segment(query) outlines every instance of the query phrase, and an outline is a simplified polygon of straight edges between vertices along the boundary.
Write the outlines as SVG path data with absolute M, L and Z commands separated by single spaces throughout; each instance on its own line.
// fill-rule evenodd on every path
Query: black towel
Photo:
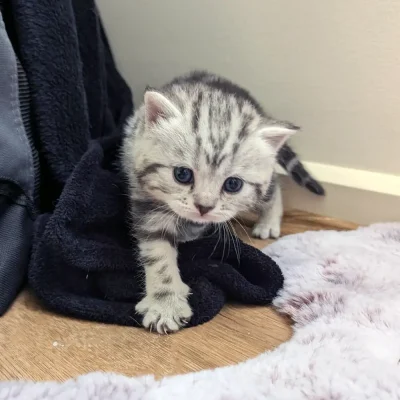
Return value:
M 120 137 L 106 139 L 93 141 L 68 180 L 53 213 L 41 216 L 36 226 L 36 242 L 29 274 L 29 282 L 36 293 L 48 307 L 58 312 L 76 317 L 102 322 L 126 325 L 140 325 L 141 317 L 135 314 L 134 307 L 143 295 L 142 270 L 136 259 L 135 242 L 130 236 L 124 180 L 118 170 L 117 153 Z M 240 255 L 238 259 L 233 243 L 225 243 L 213 236 L 183 244 L 179 248 L 179 265 L 183 280 L 192 288 L 190 303 L 194 313 L 190 326 L 206 322 L 216 315 L 227 300 L 251 304 L 268 305 L 282 286 L 283 278 L 280 270 L 272 260 L 257 249 L 240 242 Z
M 91 139 L 105 137 L 121 129 L 124 121 L 133 109 L 131 92 L 117 70 L 95 4 L 93 0 L 11 0 L 11 22 L 14 27 L 16 48 L 30 84 L 32 100 L 33 131 L 34 139 L 40 155 L 40 211 L 52 211 L 54 204 L 62 191 L 66 181 L 85 152 Z
M 33 219 L 39 213 L 52 212 L 69 176 L 87 149 L 90 139 L 107 136 L 121 130 L 124 121 L 133 108 L 130 90 L 117 71 L 93 0 L 9 0 L 0 2 L 1 14 L 7 31 L 2 30 L 2 54 L 8 57 L 1 67 L 11 83 L 3 87 L 0 96 L 4 104 L 12 106 L 14 118 L 1 133 L 5 138 L 0 166 L 0 292 L 0 315 L 5 312 L 16 296 L 26 277 L 31 247 Z M 6 99 L 9 94 L 15 99 L 12 104 Z M 18 90 L 17 94 L 13 92 L 16 81 Z M 17 161 L 19 168 L 13 167 Z

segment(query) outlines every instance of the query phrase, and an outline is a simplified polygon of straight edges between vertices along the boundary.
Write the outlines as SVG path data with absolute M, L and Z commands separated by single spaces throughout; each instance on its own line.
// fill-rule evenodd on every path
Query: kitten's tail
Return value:
M 312 177 L 306 170 L 296 154 L 288 145 L 284 145 L 279 152 L 277 160 L 280 165 L 284 168 L 296 183 L 301 186 L 304 187 L 314 194 L 321 196 L 325 196 L 325 191 L 321 184 Z

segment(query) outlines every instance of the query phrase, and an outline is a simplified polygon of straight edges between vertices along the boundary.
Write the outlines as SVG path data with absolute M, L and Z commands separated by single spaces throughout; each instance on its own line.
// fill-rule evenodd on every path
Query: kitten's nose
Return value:
M 196 207 L 199 211 L 202 217 L 204 215 L 214 208 L 214 206 L 206 206 L 199 204 L 196 203 L 195 205 Z

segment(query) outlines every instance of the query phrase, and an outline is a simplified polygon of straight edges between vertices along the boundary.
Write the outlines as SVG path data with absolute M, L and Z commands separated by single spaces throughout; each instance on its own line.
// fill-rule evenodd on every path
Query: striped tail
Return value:
M 287 172 L 297 184 L 307 189 L 311 192 L 317 195 L 321 196 L 325 196 L 325 191 L 321 184 L 314 179 L 306 170 L 296 154 L 288 145 L 284 145 L 281 149 L 278 154 L 278 162 Z

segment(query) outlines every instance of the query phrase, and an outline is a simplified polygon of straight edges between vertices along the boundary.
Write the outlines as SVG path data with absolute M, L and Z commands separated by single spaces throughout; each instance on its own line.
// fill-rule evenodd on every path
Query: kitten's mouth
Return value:
M 193 224 L 199 225 L 199 226 L 203 225 L 212 224 L 216 224 L 224 222 L 224 220 L 220 220 L 222 219 L 214 216 L 208 215 L 201 216 L 194 213 L 189 213 L 185 215 L 183 215 L 177 214 L 181 217 L 189 221 Z
M 188 221 L 193 224 L 200 225 L 198 226 L 209 224 L 221 222 L 219 219 L 210 215 L 206 215 L 202 216 L 197 214 L 193 212 L 184 212 L 184 213 L 173 210 L 176 215 Z
M 210 219 L 202 217 L 192 216 L 186 216 L 182 218 L 184 218 L 192 223 L 200 226 L 201 225 L 202 225 L 214 223 L 220 222 L 215 219 Z
M 228 219 L 220 216 L 214 215 L 212 213 L 207 213 L 203 215 L 193 210 L 178 209 L 175 205 L 170 205 L 170 209 L 179 217 L 193 224 L 199 225 L 216 224 L 225 222 Z
M 205 225 L 211 223 L 210 221 L 198 221 L 190 219 L 187 219 L 189 222 L 195 225 L 200 226 Z

